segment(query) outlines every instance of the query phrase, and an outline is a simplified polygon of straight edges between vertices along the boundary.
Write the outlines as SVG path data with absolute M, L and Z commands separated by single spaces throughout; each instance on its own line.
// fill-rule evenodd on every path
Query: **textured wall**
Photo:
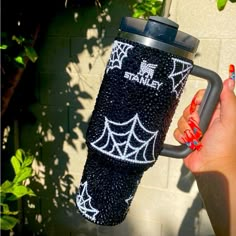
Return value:
M 157 236 L 194 235 L 199 236 L 214 235 L 200 198 L 196 184 L 193 178 L 182 165 L 182 160 L 178 160 L 160 156 L 155 166 L 146 172 L 136 194 L 126 220 L 120 225 L 113 227 L 105 227 L 97 226 L 84 220 L 77 212 L 75 205 L 75 194 L 79 185 L 86 156 L 85 133 L 103 75 L 105 67 L 111 51 L 111 44 L 116 34 L 121 16 L 130 16 L 129 5 L 132 1 L 114 1 L 107 6 L 107 10 L 101 13 L 94 7 L 73 9 L 68 8 L 58 12 L 48 23 L 48 27 L 42 40 L 37 67 L 35 94 L 37 101 L 32 105 L 31 110 L 36 119 L 34 123 L 22 125 L 21 134 L 21 142 L 24 149 L 30 148 L 36 156 L 35 168 L 36 176 L 32 182 L 32 187 L 37 191 L 38 197 L 29 200 L 30 208 L 25 212 L 27 220 L 26 224 L 29 231 L 33 231 L 36 235 L 105 236 Z M 236 4 L 228 3 L 224 12 L 217 12 L 215 0 L 173 0 L 169 17 L 180 25 L 180 30 L 195 36 L 201 40 L 197 57 L 193 60 L 196 64 L 218 72 L 222 78 L 226 78 L 228 74 L 228 65 L 236 62 L 236 32 L 235 28 L 236 16 Z M 205 82 L 197 78 L 190 76 L 166 139 L 167 143 L 177 144 L 172 135 L 174 129 L 183 109 L 190 101 L 195 91 L 206 86 Z

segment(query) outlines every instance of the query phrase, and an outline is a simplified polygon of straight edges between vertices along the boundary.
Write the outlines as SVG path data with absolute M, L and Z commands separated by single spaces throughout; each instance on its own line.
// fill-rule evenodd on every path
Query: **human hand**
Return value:
M 227 171 L 232 168 L 236 169 L 236 97 L 234 93 L 235 80 L 229 78 L 224 81 L 222 92 L 220 96 L 220 100 L 214 113 L 208 128 L 202 138 L 200 143 L 196 146 L 200 150 L 195 150 L 184 159 L 184 163 L 189 170 L 194 173 L 213 171 Z M 187 139 L 185 137 L 193 134 L 197 141 L 200 137 L 202 135 L 198 126 L 199 122 L 198 110 L 204 95 L 205 90 L 199 90 L 195 96 L 191 105 L 186 108 L 181 118 L 179 119 L 178 126 L 174 133 L 174 137 L 181 143 L 185 143 Z

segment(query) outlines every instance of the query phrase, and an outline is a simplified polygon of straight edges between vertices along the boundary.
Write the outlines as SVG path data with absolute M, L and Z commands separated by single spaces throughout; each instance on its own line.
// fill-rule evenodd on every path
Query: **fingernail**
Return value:
M 235 86 L 235 68 L 233 64 L 230 64 L 229 67 L 229 76 L 230 80 L 228 82 L 228 86 L 230 90 L 234 90 Z
M 202 132 L 198 124 L 194 118 L 192 117 L 190 117 L 188 121 L 188 123 L 192 130 L 194 134 L 196 139 L 198 139 L 202 137 Z
M 228 86 L 230 90 L 234 91 L 235 85 L 235 81 L 231 79 L 228 81 Z
M 233 64 L 230 64 L 229 67 L 229 78 L 230 78 L 235 81 L 235 68 Z
M 185 130 L 184 135 L 182 138 L 182 139 L 187 146 L 192 150 L 197 150 L 199 151 L 201 149 L 202 145 L 201 143 L 192 132 L 193 131 L 191 131 L 188 129 L 189 130 Z
M 197 95 L 195 95 L 191 102 L 190 107 L 190 114 L 191 114 L 195 111 L 197 106 L 196 101 Z
M 196 143 L 194 143 L 195 149 L 194 150 L 200 151 L 200 149 L 201 149 L 203 145 L 202 146 L 201 142 L 196 141 Z

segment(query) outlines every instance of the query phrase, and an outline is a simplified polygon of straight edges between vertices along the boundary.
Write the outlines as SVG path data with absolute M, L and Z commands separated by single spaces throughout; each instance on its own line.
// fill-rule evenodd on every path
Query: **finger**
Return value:
M 181 133 L 183 134 L 185 130 L 190 128 L 188 124 L 188 116 L 187 118 L 184 116 L 182 116 L 178 121 L 177 125 L 180 132 Z
M 190 106 L 186 107 L 183 113 L 183 116 L 179 119 L 177 123 L 178 127 L 174 132 L 174 136 L 177 141 L 181 143 L 186 143 L 186 131 L 191 132 L 191 136 L 197 139 L 201 137 L 202 133 L 198 125 L 200 120 L 198 113 L 198 110 L 205 93 L 205 89 L 202 89 L 197 92 L 192 100 Z
M 183 112 L 183 117 L 187 120 L 190 115 L 191 115 L 190 108 L 191 105 L 190 105 L 186 107 Z
M 198 110 L 199 106 L 200 105 L 203 98 L 204 97 L 205 89 L 202 89 L 198 91 L 193 98 L 189 107 L 189 111 L 191 114 L 196 111 Z
M 185 110 L 183 112 L 183 116 L 187 119 L 188 119 L 190 115 L 196 116 L 195 117 L 197 120 L 197 113 L 199 108 L 201 104 L 201 102 L 204 96 L 205 90 L 206 89 L 201 89 L 203 90 L 199 90 L 194 96 L 189 106 L 185 108 Z
M 184 138 L 183 133 L 182 134 L 178 128 L 176 129 L 175 129 L 174 133 L 174 137 L 178 142 L 182 144 L 186 142 L 184 140 L 183 136 Z
M 220 115 L 221 119 L 221 121 L 227 125 L 235 123 L 235 119 L 236 107 L 236 97 L 233 90 L 234 89 L 235 81 L 232 80 L 232 79 L 228 79 L 224 81 L 223 85 L 223 89 L 220 96 L 221 111 Z
M 174 135 L 177 140 L 178 141 L 182 143 L 183 143 L 184 140 L 183 139 L 186 135 L 186 131 L 188 130 L 192 130 L 193 133 L 195 138 L 197 139 L 201 137 L 202 135 L 202 133 L 198 124 L 199 124 L 199 117 L 197 114 L 197 119 L 194 119 L 192 115 L 187 119 L 183 116 L 179 119 L 177 124 L 178 126 L 178 128 L 174 131 Z
M 192 118 L 198 123 L 200 122 L 200 118 L 198 113 L 199 105 L 198 105 L 196 109 L 197 110 L 192 113 L 190 113 L 190 108 L 188 105 L 187 109 L 186 107 L 183 113 L 183 116 L 187 122 L 190 118 Z

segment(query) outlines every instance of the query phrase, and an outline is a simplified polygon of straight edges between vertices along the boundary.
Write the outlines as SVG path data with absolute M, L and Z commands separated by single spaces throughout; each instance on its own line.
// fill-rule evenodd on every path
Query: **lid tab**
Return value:
M 175 39 L 178 29 L 179 25 L 172 21 L 166 18 L 157 16 L 150 16 L 145 27 L 144 32 L 145 36 L 150 37 L 154 39 L 158 39 L 165 42 L 173 42 Z

